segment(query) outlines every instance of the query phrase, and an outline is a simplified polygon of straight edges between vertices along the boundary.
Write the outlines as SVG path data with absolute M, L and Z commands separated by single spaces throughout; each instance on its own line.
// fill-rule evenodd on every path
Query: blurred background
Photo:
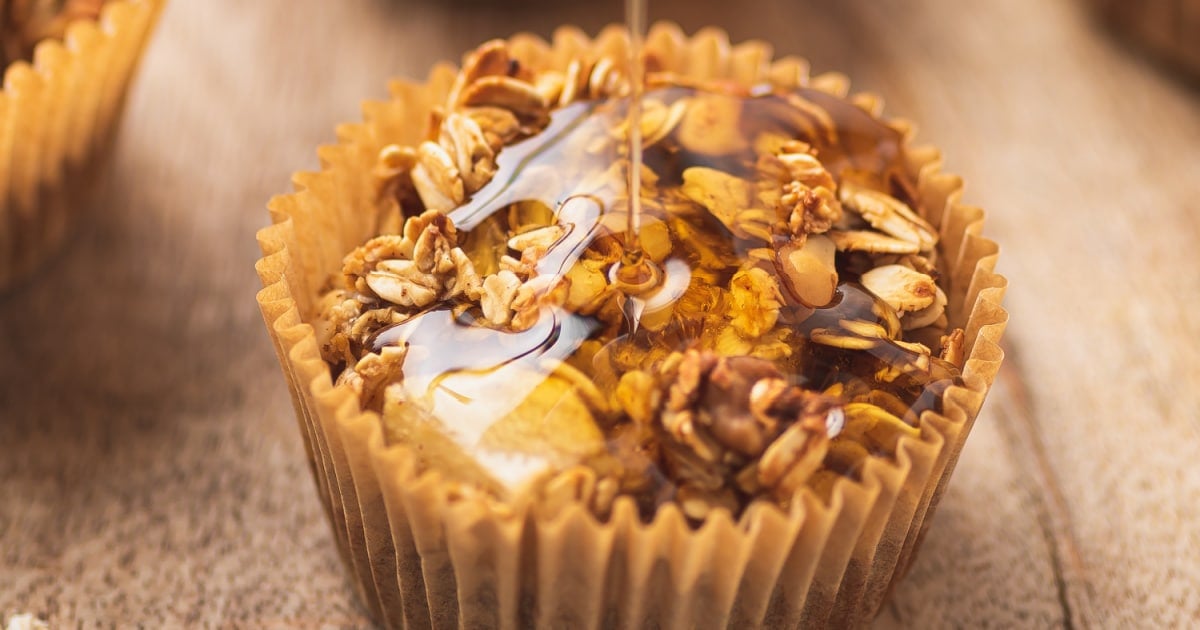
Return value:
M 26 611 L 57 625 L 360 627 L 369 623 L 343 573 L 316 496 L 287 393 L 255 302 L 256 230 L 267 223 L 266 200 L 289 189 L 292 172 L 318 168 L 315 147 L 333 141 L 335 124 L 358 120 L 361 100 L 384 98 L 390 77 L 423 77 L 434 62 L 454 59 L 486 39 L 574 23 L 590 33 L 623 16 L 619 2 L 253 1 L 170 2 L 147 52 L 101 189 L 63 251 L 30 279 L 0 296 L 0 618 Z M 757 38 L 811 60 L 814 72 L 843 71 L 855 88 L 883 95 L 889 114 L 918 122 L 918 142 L 942 148 L 947 171 L 965 176 L 965 201 L 988 210 L 987 234 L 1002 245 L 999 270 L 1010 278 L 1007 359 L 913 568 L 875 624 L 879 627 L 1186 627 L 1200 621 L 1200 527 L 1200 359 L 1191 347 L 1200 330 L 1200 93 L 1188 72 L 1200 34 L 1200 2 L 1181 0 L 1115 4 L 1046 0 L 650 1 L 650 18 L 677 20 L 688 33 L 708 24 L 724 27 L 733 41 Z

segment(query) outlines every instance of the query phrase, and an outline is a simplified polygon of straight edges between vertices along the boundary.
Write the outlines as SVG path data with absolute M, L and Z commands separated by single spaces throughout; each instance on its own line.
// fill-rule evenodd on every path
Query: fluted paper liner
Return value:
M 365 123 L 339 126 L 337 145 L 320 148 L 321 172 L 295 175 L 296 192 L 274 198 L 269 205 L 273 224 L 257 235 L 265 256 L 256 265 L 264 287 L 257 297 L 288 383 L 318 488 L 341 549 L 366 604 L 389 627 L 663 628 L 856 625 L 874 616 L 894 580 L 907 568 L 1003 357 L 998 342 L 1008 317 L 1000 304 L 1006 281 L 993 273 L 998 246 L 980 235 L 984 212 L 959 203 L 961 179 L 941 173 L 937 150 L 908 147 L 909 169 L 917 178 L 926 218 L 939 228 L 951 323 L 967 330 L 963 384 L 945 392 L 944 414 L 923 413 L 919 439 L 901 438 L 894 461 L 870 458 L 859 482 L 840 478 L 827 501 L 806 490 L 787 513 L 766 502 L 754 502 L 737 521 L 720 509 L 697 528 L 690 528 L 674 503 L 662 506 L 651 523 L 642 523 L 631 500 L 619 498 L 609 519 L 602 522 L 578 503 L 551 514 L 526 499 L 507 504 L 479 495 L 462 496 L 434 470 L 418 474 L 412 451 L 405 444 L 385 445 L 379 414 L 361 411 L 351 390 L 334 386 L 312 329 L 319 289 L 340 269 L 344 254 L 374 235 L 379 218 L 371 173 L 379 150 L 388 143 L 416 144 L 423 134 L 431 105 L 445 100 L 454 69 L 439 65 L 424 84 L 394 82 L 390 101 L 364 105 Z M 849 84 L 840 74 L 809 77 L 806 62 L 791 57 L 772 62 L 770 47 L 757 41 L 731 47 L 723 32 L 708 28 L 687 39 L 674 25 L 658 24 L 646 39 L 667 69 L 702 78 L 726 77 L 748 82 L 769 79 L 783 86 L 810 85 L 845 97 Z M 579 53 L 621 54 L 627 42 L 622 30 L 610 27 L 593 40 L 565 27 L 549 43 L 525 34 L 510 39 L 516 56 L 533 67 L 561 67 Z M 878 117 L 881 103 L 870 95 L 855 95 L 852 101 Z M 910 138 L 908 124 L 891 122 Z
M 28 273 L 62 242 L 87 180 L 95 175 L 121 114 L 124 98 L 147 39 L 165 0 L 114 0 L 106 3 L 98 20 L 79 20 L 70 24 L 63 40 L 46 40 L 36 46 L 32 63 L 19 61 L 4 69 L 3 89 L 0 93 L 0 289 Z

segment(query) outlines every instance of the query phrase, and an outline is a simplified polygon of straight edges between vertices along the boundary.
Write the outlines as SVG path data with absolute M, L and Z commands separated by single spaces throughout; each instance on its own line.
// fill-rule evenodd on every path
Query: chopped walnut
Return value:
M 776 205 L 780 218 L 786 221 L 789 232 L 794 237 L 802 237 L 807 234 L 818 234 L 826 232 L 842 218 L 842 208 L 835 191 L 837 187 L 833 177 L 812 152 L 811 147 L 805 143 L 796 141 L 784 141 L 769 154 L 760 155 L 756 168 L 765 178 L 762 186 L 778 188 L 778 192 L 765 197 Z
M 400 235 L 388 234 L 375 237 L 349 253 L 343 260 L 343 272 L 346 286 L 351 289 L 361 288 L 357 282 L 383 260 L 387 259 L 412 258 L 413 242 Z
M 949 363 L 961 368 L 964 361 L 964 352 L 965 336 L 962 328 L 957 328 L 943 337 L 939 358 Z
M 480 305 L 485 319 L 494 326 L 502 326 L 508 324 L 512 318 L 512 305 L 521 286 L 521 280 L 512 272 L 505 269 L 484 279 L 482 284 Z
M 826 418 L 837 409 L 836 400 L 786 384 L 782 374 L 770 361 L 748 357 L 726 358 L 695 350 L 683 354 L 676 368 L 662 375 L 670 384 L 661 417 L 662 427 L 673 446 L 665 451 L 668 465 L 684 473 L 699 490 L 719 491 L 736 470 L 752 465 L 759 457 L 755 475 L 756 483 L 776 490 L 778 499 L 785 500 L 798 489 L 820 462 L 827 442 Z M 720 481 L 697 472 L 697 466 L 716 472 Z
M 513 313 L 511 320 L 511 325 L 514 330 L 526 330 L 536 323 L 543 309 L 552 306 L 558 306 L 565 302 L 566 292 L 566 284 L 548 275 L 531 277 L 521 285 L 512 301 L 511 306 Z
M 384 391 L 389 384 L 400 381 L 403 374 L 403 365 L 408 349 L 403 346 L 386 346 L 378 353 L 367 353 L 352 366 L 347 368 L 339 377 L 338 383 L 349 385 L 359 396 L 364 408 L 381 410 L 384 403 Z
M 793 235 L 825 233 L 841 216 L 841 208 L 833 192 L 826 188 L 809 188 L 797 180 L 784 185 L 780 203 L 787 212 L 789 229 Z
M 776 324 L 783 301 L 778 284 L 772 276 L 760 268 L 753 268 L 740 271 L 731 278 L 729 291 L 732 304 L 733 318 L 730 325 L 741 334 L 751 338 L 758 338 L 772 329 Z
M 384 306 L 376 299 L 354 292 L 343 290 L 334 290 L 323 296 L 320 306 L 321 317 L 314 329 L 323 358 L 333 365 L 344 364 L 352 366 L 368 347 L 368 341 L 377 331 L 405 320 L 406 315 Z
M 366 305 L 363 301 L 354 297 L 352 293 L 342 290 L 333 290 L 322 297 L 320 306 L 321 318 L 314 327 L 318 343 L 325 361 L 335 364 L 354 361 L 354 355 L 350 330 L 354 323 L 362 314 Z

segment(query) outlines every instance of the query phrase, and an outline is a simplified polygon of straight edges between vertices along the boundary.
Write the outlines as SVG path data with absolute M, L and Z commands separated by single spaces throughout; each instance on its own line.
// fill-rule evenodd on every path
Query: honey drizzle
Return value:
M 611 271 L 611 280 L 626 297 L 623 308 L 631 332 L 636 331 L 642 316 L 647 310 L 648 301 L 658 296 L 664 284 L 664 269 L 644 254 L 641 241 L 642 205 L 642 187 L 641 180 L 643 161 L 642 117 L 645 86 L 643 52 L 647 6 L 647 0 L 625 0 L 625 17 L 629 35 L 627 66 L 630 88 L 628 109 L 626 113 L 627 147 L 629 162 L 627 177 L 628 200 L 627 223 L 623 241 L 623 256 Z
M 612 252 L 614 243 L 624 255 L 604 272 L 624 295 L 622 323 L 553 306 L 527 331 L 489 327 L 479 322 L 479 310 L 452 311 L 451 304 L 441 304 L 378 332 L 367 344 L 376 353 L 391 345 L 408 348 L 403 385 L 405 396 L 420 401 L 431 416 L 446 419 L 447 430 L 469 452 L 476 454 L 491 423 L 504 421 L 519 401 L 534 395 L 538 375 L 548 380 L 556 365 L 566 365 L 593 379 L 601 391 L 611 391 L 625 372 L 653 369 L 663 356 L 702 343 L 714 345 L 729 322 L 689 289 L 706 285 L 724 286 L 748 258 L 750 243 L 733 235 L 717 219 L 702 212 L 672 215 L 676 210 L 656 212 L 651 200 L 642 216 L 641 162 L 659 176 L 658 188 L 679 187 L 683 170 L 695 166 L 713 167 L 737 177 L 752 178 L 757 168 L 750 148 L 717 157 L 689 150 L 672 135 L 643 148 L 639 116 L 642 102 L 665 106 L 703 94 L 699 88 L 675 86 L 644 91 L 640 53 L 634 52 L 629 106 L 616 100 L 582 101 L 554 110 L 544 131 L 505 148 L 498 156 L 496 177 L 450 214 L 476 264 L 496 266 L 504 241 L 512 230 L 553 221 L 566 232 L 538 262 L 537 274 L 561 277 L 569 273 L 588 249 Z M 837 296 L 832 303 L 814 310 L 788 302 L 781 308 L 777 328 L 789 330 L 800 352 L 774 360 L 789 382 L 818 391 L 835 385 L 849 392 L 877 391 L 896 400 L 911 426 L 926 409 L 938 410 L 943 390 L 958 379 L 957 370 L 934 359 L 928 380 L 901 375 L 885 382 L 876 375 L 906 358 L 907 348 L 885 340 L 869 350 L 847 351 L 804 342 L 814 328 L 836 328 L 841 320 L 877 322 L 879 303 L 857 283 L 862 270 L 853 257 L 839 255 Z M 741 93 L 738 132 L 748 139 L 770 132 L 808 142 L 837 180 L 864 181 L 918 207 L 910 175 L 905 171 L 901 135 L 855 106 L 811 88 Z M 673 476 L 657 456 L 620 466 L 630 469 L 644 465 L 647 487 L 631 491 L 647 516 L 673 495 Z M 586 174 L 605 169 L 625 156 L 631 164 L 627 177 L 595 194 L 583 184 Z M 627 422 L 596 416 L 614 452 L 623 457 L 637 450 L 618 445 Z M 629 134 L 590 151 L 591 138 L 604 136 L 624 121 Z M 627 194 L 628 217 L 619 217 L 623 193 Z M 641 33 L 631 34 L 631 49 L 641 47 Z M 563 169 L 573 160 L 585 168 Z M 538 218 L 518 219 L 520 211 Z
M 625 241 L 625 263 L 636 265 L 643 261 L 640 239 L 641 209 L 641 171 L 643 160 L 641 121 L 644 86 L 644 72 L 642 57 L 646 12 L 646 0 L 625 0 L 625 15 L 629 36 L 628 73 L 630 84 L 630 101 L 627 113 L 629 163 L 628 182 L 629 203 Z

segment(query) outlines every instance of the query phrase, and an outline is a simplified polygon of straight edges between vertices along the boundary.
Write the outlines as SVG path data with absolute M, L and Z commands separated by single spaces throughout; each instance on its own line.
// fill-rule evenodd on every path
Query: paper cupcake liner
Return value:
M 11 64 L 4 72 L 0 103 L 0 289 L 28 273 L 56 249 L 66 235 L 72 217 L 98 169 L 120 117 L 125 94 L 148 37 L 165 0 L 116 0 L 106 3 L 98 20 L 79 20 L 69 25 L 63 41 L 45 40 L 36 47 L 32 63 L 21 61 Z
M 445 99 L 455 69 L 439 65 L 425 84 L 394 82 L 390 101 L 364 105 L 365 123 L 339 126 L 339 144 L 319 149 L 322 171 L 295 175 L 296 192 L 274 198 L 269 205 L 273 225 L 257 234 L 264 256 L 256 266 L 264 287 L 257 297 L 290 389 L 318 488 L 339 545 L 362 596 L 378 619 L 390 627 L 736 628 L 853 625 L 872 617 L 912 558 L 1003 356 L 998 343 L 1008 317 L 999 304 L 1007 282 L 993 273 L 998 246 L 980 235 L 984 212 L 959 203 L 961 179 L 940 173 L 940 154 L 934 149 L 909 147 L 909 165 L 930 220 L 940 231 L 951 324 L 964 327 L 968 345 L 962 385 L 946 391 L 943 414 L 924 413 L 919 439 L 901 438 L 894 460 L 870 459 L 860 481 L 837 480 L 827 502 L 805 490 L 788 513 L 764 502 L 753 503 L 738 520 L 720 510 L 692 529 L 673 503 L 662 506 L 651 523 L 642 523 L 631 500 L 619 498 L 609 519 L 603 522 L 578 503 L 550 514 L 533 502 L 506 504 L 476 493 L 462 496 L 434 470 L 420 473 L 408 446 L 385 444 L 379 414 L 361 411 L 351 390 L 334 386 L 312 329 L 319 292 L 347 252 L 375 234 L 382 213 L 375 200 L 371 173 L 379 150 L 386 144 L 419 142 L 431 106 Z M 658 24 L 646 39 L 667 68 L 699 78 L 769 79 L 781 86 L 809 85 L 845 97 L 849 82 L 836 73 L 809 78 L 806 62 L 791 57 L 771 62 L 771 49 L 758 41 L 731 47 L 723 32 L 707 28 L 688 39 L 675 25 Z M 563 28 L 548 42 L 523 34 L 510 39 L 515 55 L 532 66 L 562 67 L 579 53 L 621 55 L 627 41 L 621 29 L 609 28 L 592 41 L 573 28 Z M 881 103 L 867 94 L 851 100 L 878 117 Z M 905 122 L 892 122 L 908 139 L 912 132 Z

